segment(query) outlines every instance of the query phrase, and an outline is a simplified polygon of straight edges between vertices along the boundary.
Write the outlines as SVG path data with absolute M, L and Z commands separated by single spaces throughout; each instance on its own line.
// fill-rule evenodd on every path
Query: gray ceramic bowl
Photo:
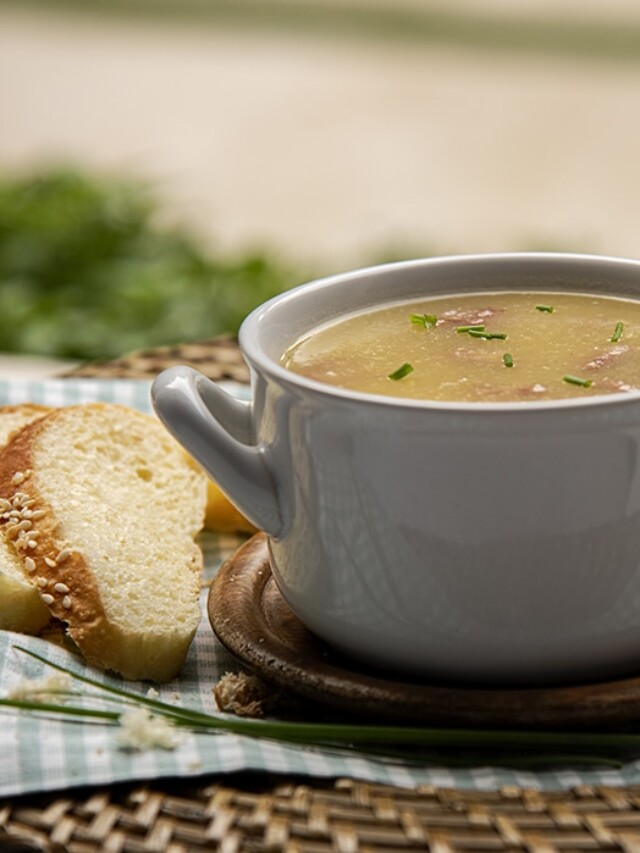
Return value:
M 640 263 L 610 258 L 555 254 L 515 254 L 428 259 L 361 270 L 313 282 L 280 295 L 254 311 L 241 326 L 240 345 L 252 372 L 252 402 L 239 402 L 187 367 L 168 370 L 155 381 L 152 398 L 159 417 L 255 524 L 268 532 L 274 577 L 291 608 L 312 631 L 342 651 L 370 663 L 423 676 L 496 682 L 555 681 L 609 676 L 637 668 L 640 651 L 640 394 L 631 393 L 572 400 L 518 403 L 436 403 L 379 397 L 330 387 L 289 372 L 278 363 L 283 351 L 304 333 L 329 319 L 391 300 L 467 291 L 514 289 L 592 292 L 640 297 Z

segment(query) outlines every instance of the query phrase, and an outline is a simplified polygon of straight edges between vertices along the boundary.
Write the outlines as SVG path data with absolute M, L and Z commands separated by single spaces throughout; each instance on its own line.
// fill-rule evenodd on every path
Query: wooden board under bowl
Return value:
M 266 535 L 259 533 L 252 537 L 221 567 L 210 589 L 208 611 L 211 627 L 224 646 L 254 673 L 279 689 L 351 718 L 421 725 L 516 728 L 542 728 L 609 727 L 637 721 L 640 717 L 640 677 L 577 685 L 525 688 L 490 688 L 397 679 L 381 671 L 377 672 L 339 654 L 311 633 L 293 613 L 282 597 L 273 577 L 269 561 Z

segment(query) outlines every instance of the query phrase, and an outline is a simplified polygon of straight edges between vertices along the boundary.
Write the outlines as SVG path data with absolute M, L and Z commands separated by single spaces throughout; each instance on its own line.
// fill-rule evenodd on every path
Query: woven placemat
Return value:
M 95 851 L 225 851 L 269 851 L 273 853 L 324 853 L 331 850 L 341 853 L 390 853 L 407 850 L 452 851 L 577 851 L 600 850 L 640 852 L 640 786 L 615 787 L 582 786 L 560 791 L 539 791 L 513 786 L 487 792 L 430 786 L 409 789 L 353 780 L 296 779 L 258 774 L 226 775 L 196 778 L 190 783 L 178 779 L 31 795 L 0 801 L 0 850 L 84 853 Z M 140 351 L 113 361 L 83 365 L 65 374 L 70 377 L 123 378 L 150 378 L 173 364 L 190 364 L 214 380 L 248 381 L 248 371 L 233 337 Z
M 217 381 L 228 380 L 243 383 L 249 382 L 249 372 L 238 347 L 236 338 L 232 336 L 223 336 L 211 340 L 140 350 L 113 360 L 83 363 L 61 375 L 73 378 L 103 378 L 152 379 L 164 369 L 179 364 L 194 367 L 211 379 Z
M 109 790 L 89 790 L 50 795 L 43 799 L 25 798 L 0 807 L 0 848 L 87 853 L 94 851 L 225 851 L 255 851 L 367 853 L 426 850 L 442 853 L 449 851 L 586 851 L 591 850 L 640 851 L 640 788 L 579 787 L 570 792 L 544 793 L 512 787 L 488 793 L 429 787 L 408 790 L 346 779 L 316 784 L 294 780 L 276 781 L 262 777 L 229 777 L 190 788 L 173 784 L 115 786 Z

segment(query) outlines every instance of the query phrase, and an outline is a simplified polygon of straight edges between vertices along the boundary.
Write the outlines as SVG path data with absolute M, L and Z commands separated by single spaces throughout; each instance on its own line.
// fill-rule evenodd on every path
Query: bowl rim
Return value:
M 490 401 L 442 401 L 383 395 L 343 388 L 306 377 L 287 369 L 265 352 L 259 343 L 259 331 L 283 305 L 306 298 L 309 294 L 350 283 L 358 279 L 417 268 L 441 265 L 531 263 L 568 265 L 585 264 L 624 268 L 638 273 L 638 298 L 640 302 L 640 260 L 599 254 L 556 252 L 496 252 L 447 255 L 412 259 L 358 268 L 318 278 L 295 286 L 269 299 L 250 312 L 240 326 L 238 337 L 240 348 L 252 371 L 270 377 L 282 385 L 325 398 L 402 410 L 413 409 L 432 411 L 478 414 L 499 413 L 526 413 L 565 410 L 599 409 L 640 404 L 640 390 L 588 396 L 582 399 L 576 398 L 498 402 Z

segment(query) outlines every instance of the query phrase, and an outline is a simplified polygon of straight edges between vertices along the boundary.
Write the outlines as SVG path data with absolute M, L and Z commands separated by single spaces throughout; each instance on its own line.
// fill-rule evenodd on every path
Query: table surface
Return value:
M 146 773 L 123 784 L 99 784 L 85 789 L 32 792 L 28 797 L 0 797 L 0 848 L 8 840 L 37 844 L 41 850 L 53 850 L 58 844 L 78 842 L 86 851 L 104 849 L 104 844 L 143 843 L 150 849 L 167 849 L 153 844 L 160 831 L 166 843 L 183 844 L 188 837 L 193 849 L 246 849 L 284 851 L 289 849 L 312 850 L 357 849 L 364 843 L 371 852 L 395 849 L 429 849 L 433 843 L 447 850 L 470 850 L 477 844 L 494 849 L 551 850 L 569 847 L 614 850 L 638 849 L 640 822 L 640 762 L 629 762 L 622 770 L 585 772 L 570 766 L 544 778 L 535 773 L 507 775 L 476 767 L 472 772 L 441 768 L 439 773 L 419 779 L 408 771 L 404 780 L 395 777 L 390 785 L 365 776 L 359 758 L 332 773 L 328 765 L 315 773 L 310 766 L 302 777 L 276 752 L 272 764 L 249 776 L 237 776 L 230 767 L 240 768 L 233 754 L 229 769 L 178 781 L 173 773 Z M 12 393 L 38 387 L 62 402 L 68 380 L 39 381 L 70 370 L 70 363 L 29 357 L 0 356 L 0 385 Z
M 77 361 L 48 358 L 38 356 L 20 355 L 13 355 L 5 353 L 0 353 L 0 378 L 29 378 L 38 379 L 52 377 L 72 369 L 78 365 Z

